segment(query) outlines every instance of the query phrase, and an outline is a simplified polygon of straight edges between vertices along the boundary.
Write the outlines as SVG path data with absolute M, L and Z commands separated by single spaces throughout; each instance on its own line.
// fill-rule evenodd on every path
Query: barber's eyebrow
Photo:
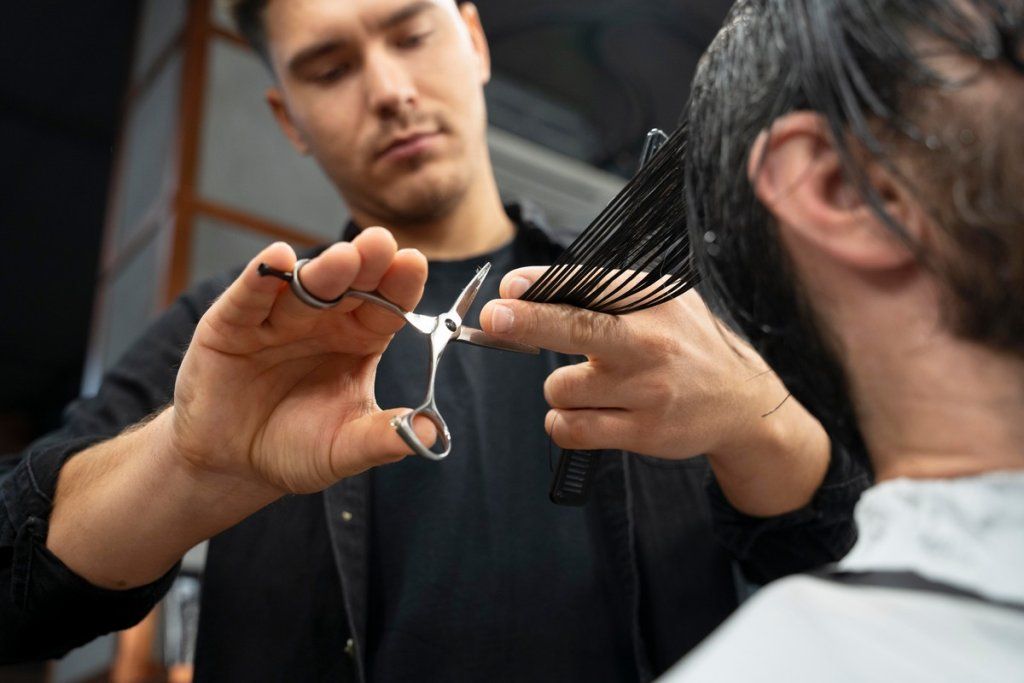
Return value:
M 335 38 L 314 44 L 301 50 L 288 61 L 288 69 L 293 73 L 299 73 L 306 64 L 322 56 L 343 48 L 349 44 L 348 40 L 341 38 Z M 376 27 L 377 31 L 385 31 L 403 23 L 426 11 L 436 8 L 436 4 L 428 0 L 418 0 L 399 9 L 377 22 Z
M 304 66 L 322 56 L 328 54 L 345 47 L 349 41 L 342 39 L 333 39 L 320 42 L 305 48 L 301 50 L 288 61 L 288 68 L 291 73 L 296 74 L 300 73 Z

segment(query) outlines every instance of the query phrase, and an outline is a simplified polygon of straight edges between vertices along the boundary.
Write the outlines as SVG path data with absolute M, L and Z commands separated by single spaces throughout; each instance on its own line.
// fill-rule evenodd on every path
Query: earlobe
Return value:
M 280 90 L 273 86 L 266 90 L 265 98 L 277 123 L 296 151 L 303 155 L 309 154 L 309 148 L 301 132 L 295 125 Z
M 913 253 L 891 231 L 875 213 L 856 184 L 849 179 L 842 158 L 833 141 L 830 131 L 820 115 L 810 112 L 794 112 L 775 121 L 769 130 L 761 133 L 753 144 L 747 170 L 756 197 L 774 217 L 781 235 L 789 247 L 817 251 L 819 255 L 854 268 L 874 270 L 899 268 L 913 262 Z M 897 193 L 891 202 L 897 218 L 901 218 L 903 196 Z M 869 180 L 881 193 L 883 189 L 874 175 L 879 169 L 872 167 L 867 175 Z M 890 195 L 891 186 L 885 185 L 885 194 Z

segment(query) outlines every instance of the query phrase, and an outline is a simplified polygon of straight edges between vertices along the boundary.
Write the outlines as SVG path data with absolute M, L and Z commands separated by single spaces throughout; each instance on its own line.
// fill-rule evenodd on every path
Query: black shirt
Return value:
M 303 681 L 441 677 L 462 670 L 478 678 L 501 678 L 503 672 L 543 680 L 589 676 L 587 633 L 610 649 L 594 668 L 600 672 L 624 670 L 626 680 L 649 680 L 694 646 L 736 607 L 733 566 L 758 582 L 832 562 L 847 551 L 855 538 L 851 509 L 868 480 L 847 453 L 835 452 L 824 484 L 807 508 L 772 519 L 749 518 L 730 508 L 702 458 L 672 462 L 619 452 L 599 458 L 592 502 L 582 510 L 561 510 L 547 502 L 546 446 L 537 424 L 508 419 L 497 410 L 544 410 L 535 359 L 457 344 L 448 350 L 438 391 L 456 448 L 446 463 L 406 460 L 401 467 L 350 477 L 313 496 L 287 496 L 211 540 L 205 570 L 196 666 L 196 681 Z M 237 273 L 229 273 L 186 291 L 107 374 L 97 396 L 71 404 L 63 428 L 33 444 L 18 457 L 0 461 L 0 663 L 57 656 L 103 633 L 127 627 L 142 618 L 168 587 L 174 572 L 147 586 L 124 592 L 98 589 L 74 574 L 44 547 L 59 467 L 71 456 L 135 423 L 170 401 L 177 367 L 200 317 Z M 534 218 L 510 207 L 519 231 L 509 266 L 551 262 L 560 250 Z M 395 385 L 412 392 L 408 407 L 421 395 L 425 359 L 401 360 L 400 351 L 380 369 L 381 403 L 388 407 Z M 496 441 L 522 439 L 530 429 L 542 453 L 495 445 Z M 462 477 L 448 487 L 428 479 L 450 475 Z M 456 639 L 449 644 L 433 638 L 434 631 Z M 437 293 L 443 309 L 455 298 Z M 541 585 L 551 580 L 568 594 Z M 455 534 L 445 524 L 463 524 Z M 491 447 L 505 451 L 490 458 Z
M 544 680 L 621 681 L 632 676 L 628 630 L 612 608 L 610 576 L 600 530 L 589 526 L 584 510 L 553 505 L 546 496 L 550 479 L 548 440 L 543 428 L 546 407 L 542 387 L 548 373 L 571 360 L 546 351 L 539 356 L 510 353 L 457 344 L 450 346 L 439 366 L 437 402 L 453 434 L 452 454 L 440 464 L 416 457 L 374 470 L 371 476 L 370 602 L 367 665 L 372 680 L 523 680 L 540 675 Z M 486 301 L 497 297 L 501 276 L 519 265 L 538 262 L 546 256 L 522 236 L 488 256 L 461 261 L 431 263 L 425 296 L 416 310 L 433 315 L 448 309 L 479 267 L 489 261 L 493 266 L 465 323 L 476 327 L 478 311 Z M 420 405 L 425 387 L 426 339 L 408 328 L 398 334 L 379 365 L 377 401 L 385 407 Z

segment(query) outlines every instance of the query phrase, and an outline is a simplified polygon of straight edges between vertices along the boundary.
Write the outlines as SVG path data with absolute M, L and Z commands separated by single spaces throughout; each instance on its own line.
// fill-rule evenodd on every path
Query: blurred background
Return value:
M 192 283 L 247 260 L 264 245 L 279 238 L 301 247 L 335 240 L 348 214 L 312 161 L 295 155 L 278 130 L 262 100 L 270 75 L 237 36 L 215 0 L 92 0 L 88 3 L 36 0 L 0 8 L 0 247 L 0 283 L 8 298 L 0 309 L 0 456 L 13 457 L 34 438 L 58 425 L 62 407 L 79 394 L 95 392 L 103 372 L 176 294 Z M 696 62 L 732 4 L 726 0 L 477 0 L 492 51 L 494 78 L 487 90 L 492 155 L 499 185 L 508 198 L 526 198 L 540 205 L 558 230 L 570 233 L 583 229 L 632 173 L 647 129 L 674 129 Z M 0 681 L 155 681 L 186 674 L 202 564 L 201 549 L 188 559 L 185 575 L 160 613 L 131 635 L 106 637 L 54 664 L 0 669 Z

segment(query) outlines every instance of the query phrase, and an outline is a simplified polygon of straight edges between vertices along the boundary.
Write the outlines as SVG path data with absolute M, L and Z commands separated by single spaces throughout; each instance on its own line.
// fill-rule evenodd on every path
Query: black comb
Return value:
M 639 172 L 555 263 L 523 296 L 524 300 L 549 303 L 563 303 L 604 313 L 621 314 L 657 305 L 683 293 L 692 286 L 694 277 L 685 222 L 681 175 L 678 168 L 685 143 L 685 132 L 682 128 L 670 137 L 656 129 L 649 132 L 641 155 Z M 559 505 L 582 506 L 588 502 L 599 452 L 566 450 L 561 454 L 549 494 L 550 501 Z

